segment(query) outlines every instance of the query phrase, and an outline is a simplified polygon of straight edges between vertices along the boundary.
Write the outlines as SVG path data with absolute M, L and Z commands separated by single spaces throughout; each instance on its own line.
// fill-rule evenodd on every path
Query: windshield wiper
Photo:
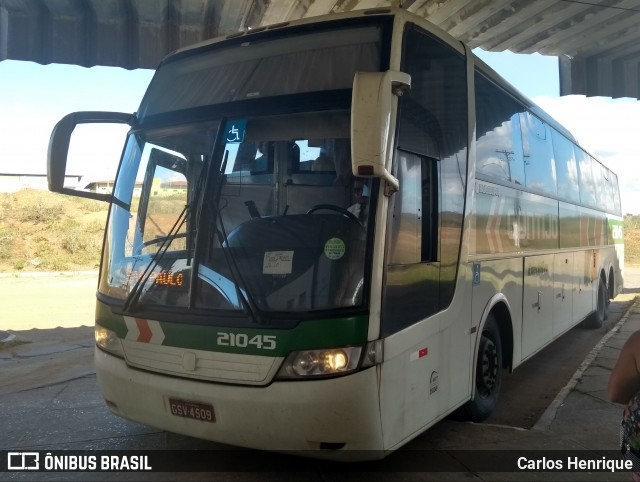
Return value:
M 233 278 L 237 297 L 240 301 L 244 309 L 255 323 L 262 324 L 262 318 L 259 309 L 249 291 L 250 290 L 243 290 L 240 286 L 246 286 L 240 270 L 238 266 L 235 258 L 229 246 L 226 230 L 222 218 L 220 206 L 220 198 L 225 177 L 224 175 L 230 151 L 226 150 L 224 154 L 220 168 L 216 174 L 217 177 L 214 183 L 215 189 L 215 199 L 211 199 L 207 203 L 215 213 L 213 225 L 214 232 L 218 236 L 223 253 L 229 269 Z M 216 229 L 219 222 L 220 230 Z
M 189 204 L 186 204 L 173 225 L 167 234 L 163 239 L 161 245 L 155 253 L 147 266 L 132 288 L 123 304 L 123 311 L 130 311 L 134 309 L 141 295 L 143 287 L 144 287 L 157 266 L 164 256 L 174 239 L 179 237 L 178 233 L 184 224 L 186 220 L 189 209 Z
M 229 268 L 236 281 L 235 283 L 237 295 L 246 311 L 249 313 L 253 320 L 259 324 L 263 322 L 260 311 L 251 295 L 249 290 L 243 290 L 239 285 L 246 286 L 235 258 L 228 243 L 228 239 L 222 218 L 218 212 L 218 218 L 220 226 L 220 230 L 218 235 L 222 234 L 223 241 L 221 244 L 223 252 Z

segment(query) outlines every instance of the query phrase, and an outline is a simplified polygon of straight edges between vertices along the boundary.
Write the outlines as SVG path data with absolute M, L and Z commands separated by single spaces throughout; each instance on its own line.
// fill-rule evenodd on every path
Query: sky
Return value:
M 152 70 L 129 70 L 109 67 L 84 67 L 52 64 L 45 66 L 30 62 L 6 60 L 0 63 L 0 173 L 21 173 L 42 174 L 46 173 L 46 156 L 49 137 L 55 123 L 67 113 L 84 110 L 104 110 L 130 113 L 136 111 L 153 74 Z M 640 103 L 634 99 L 613 100 L 609 98 L 576 96 L 559 96 L 558 58 L 538 55 L 521 55 L 508 52 L 492 53 L 475 50 L 478 55 L 508 81 L 572 132 L 582 146 L 601 160 L 618 175 L 621 191 L 623 213 L 640 214 L 640 170 L 637 165 L 640 158 Z M 104 180 L 113 178 L 113 162 L 119 159 L 124 141 L 125 127 L 119 126 L 114 133 L 107 132 L 106 125 L 87 127 L 92 141 L 77 163 L 69 166 L 68 174 L 85 175 L 87 180 Z
M 76 111 L 116 111 L 130 113 L 136 111 L 154 71 L 140 69 L 131 71 L 120 68 L 106 67 L 85 68 L 80 66 L 52 64 L 46 66 L 30 62 L 6 60 L 0 63 L 0 173 L 46 174 L 46 160 L 49 138 L 54 126 L 64 115 Z M 115 171 L 110 166 L 119 159 L 125 139 L 126 126 L 110 127 L 104 125 L 87 128 L 95 132 L 92 153 L 84 157 L 86 163 L 82 165 L 70 165 L 67 173 L 77 175 L 85 174 L 92 180 L 113 179 Z

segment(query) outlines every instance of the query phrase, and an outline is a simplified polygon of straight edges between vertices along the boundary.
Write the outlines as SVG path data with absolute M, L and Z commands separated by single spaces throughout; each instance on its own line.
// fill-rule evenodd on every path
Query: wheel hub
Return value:
M 481 371 L 478 378 L 477 386 L 479 394 L 484 397 L 490 395 L 496 384 L 498 369 L 498 354 L 496 345 L 489 338 L 483 338 L 482 354 Z

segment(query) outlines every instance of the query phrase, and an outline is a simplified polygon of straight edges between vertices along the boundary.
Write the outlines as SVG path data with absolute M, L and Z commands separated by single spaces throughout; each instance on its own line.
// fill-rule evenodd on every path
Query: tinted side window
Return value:
M 418 156 L 399 152 L 397 158 L 397 169 L 396 176 L 402 184 L 401 189 L 394 195 L 393 202 L 390 237 L 391 245 L 389 265 L 418 263 L 421 259 L 420 247 L 421 243 L 421 191 L 420 186 L 421 170 Z
M 574 149 L 578 166 L 580 193 L 580 200 L 582 203 L 591 207 L 597 207 L 594 181 L 592 171 L 592 160 L 590 156 L 581 149 L 576 146 Z
M 523 108 L 507 94 L 476 71 L 475 77 L 476 87 L 476 102 L 477 174 L 494 180 L 524 185 L 525 181 L 524 165 L 522 151 L 522 142 L 519 115 Z
M 400 151 L 397 156 L 397 176 L 402 185 L 401 190 L 394 195 L 391 216 L 390 247 L 389 264 L 394 265 L 436 261 L 438 250 L 438 225 L 437 221 L 438 205 L 438 188 L 437 161 Z
M 555 196 L 557 192 L 555 165 L 553 157 L 553 148 L 551 138 L 551 130 L 548 125 L 531 113 L 527 112 L 521 115 L 521 120 L 523 143 L 524 159 L 526 182 L 526 186 L 531 189 Z
M 386 270 L 383 297 L 382 330 L 384 334 L 394 333 L 439 311 L 442 286 L 440 265 L 435 258 L 439 256 L 439 227 L 437 219 L 437 189 L 438 177 L 435 170 L 440 165 L 438 161 L 398 150 L 397 157 L 397 175 L 401 188 L 392 198 L 389 225 L 388 261 Z
M 620 198 L 619 191 L 618 180 L 617 175 L 611 172 L 611 176 L 612 194 L 614 210 L 613 211 L 614 214 L 621 215 L 622 213 Z
M 578 169 L 572 142 L 553 129 L 552 134 L 553 148 L 557 173 L 558 196 L 569 201 L 578 203 L 580 200 L 578 177 Z
M 615 179 L 614 174 L 606 168 L 607 178 L 607 184 L 609 193 L 608 198 L 607 208 L 609 212 L 613 213 L 617 213 L 617 210 L 615 202 L 616 194 L 615 183 L 614 185 Z
M 398 148 L 437 159 L 443 159 L 459 151 L 467 142 L 467 126 L 460 121 L 466 119 L 467 107 L 467 83 L 464 57 L 428 34 L 416 28 L 409 28 L 405 42 L 402 70 L 411 75 L 411 89 L 400 98 L 400 108 Z
M 611 213 L 615 212 L 614 199 L 614 193 L 612 183 L 612 173 L 603 165 L 599 161 L 592 157 L 591 161 L 595 187 L 597 204 L 599 208 L 607 212 Z
M 601 171 L 603 184 L 602 193 L 600 197 L 600 206 L 608 212 L 611 213 L 617 213 L 615 201 L 616 195 L 616 190 L 614 185 L 615 179 L 614 174 L 607 168 L 598 162 Z

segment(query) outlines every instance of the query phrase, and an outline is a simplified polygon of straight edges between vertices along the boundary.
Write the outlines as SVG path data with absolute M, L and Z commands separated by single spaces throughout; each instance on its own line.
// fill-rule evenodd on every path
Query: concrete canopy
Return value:
M 199 41 L 253 27 L 330 13 L 402 4 L 403 8 L 423 16 L 471 46 L 491 51 L 509 50 L 518 53 L 539 53 L 559 57 L 561 95 L 576 94 L 640 98 L 640 0 L 172 0 L 0 0 L 0 60 L 8 59 L 32 61 L 44 64 L 52 63 L 75 64 L 88 67 L 96 65 L 119 66 L 127 69 L 154 68 L 165 55 L 177 49 Z

